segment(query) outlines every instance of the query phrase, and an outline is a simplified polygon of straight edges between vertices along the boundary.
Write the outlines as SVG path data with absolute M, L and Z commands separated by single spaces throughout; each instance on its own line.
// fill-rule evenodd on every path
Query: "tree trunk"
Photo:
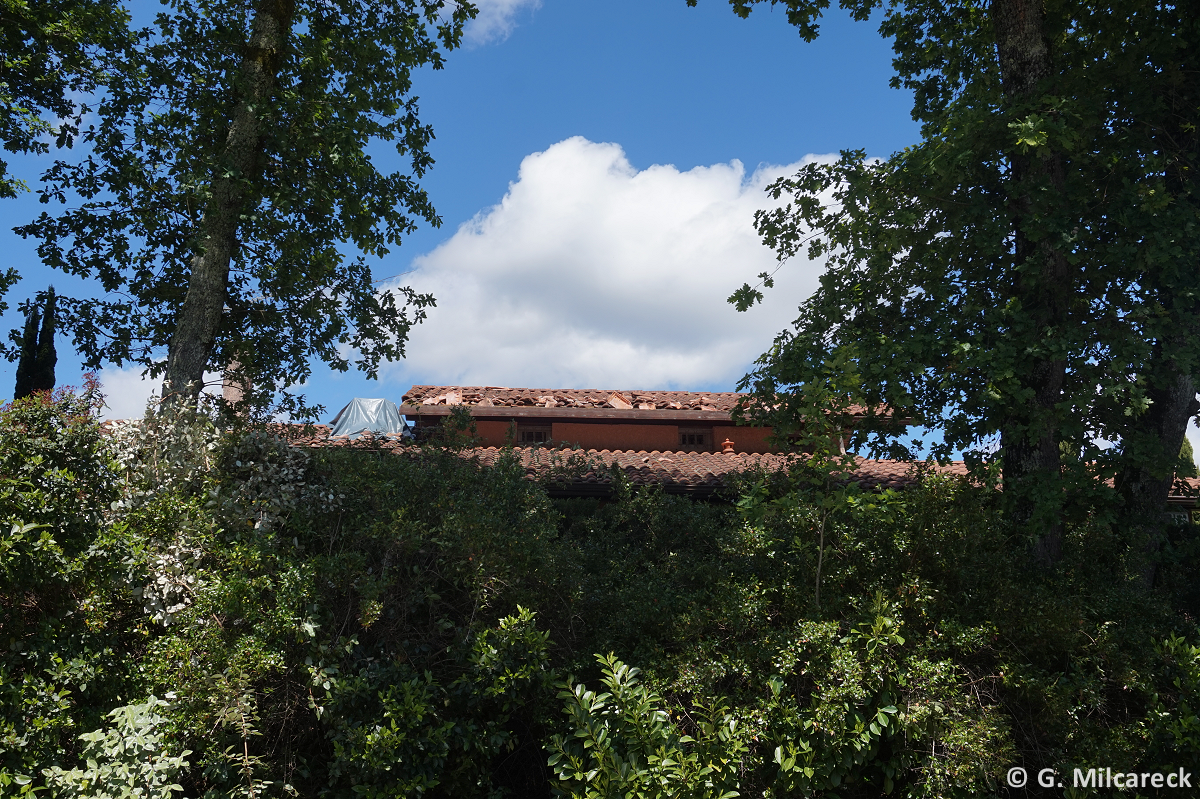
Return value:
M 262 0 L 256 10 L 249 41 L 240 66 L 238 93 L 240 97 L 232 115 L 221 160 L 213 168 L 210 195 L 199 229 L 200 249 L 194 257 L 186 296 L 169 344 L 167 366 L 162 396 L 195 397 L 203 387 L 203 378 L 216 340 L 226 299 L 230 265 L 239 245 L 239 222 L 258 200 L 264 157 L 262 118 L 274 95 L 278 68 L 290 33 L 294 12 L 294 0 Z
M 1125 502 L 1126 528 L 1142 533 L 1140 544 L 1149 560 L 1142 571 L 1142 580 L 1146 587 L 1152 586 L 1156 571 L 1155 556 L 1162 546 L 1167 505 L 1177 463 L 1189 420 L 1200 410 L 1200 403 L 1196 399 L 1196 385 L 1189 375 L 1176 371 L 1174 378 L 1165 388 L 1149 392 L 1152 403 L 1126 440 L 1127 455 L 1135 459 L 1118 477 L 1117 487 Z
M 1170 313 L 1169 334 L 1159 337 L 1144 375 L 1151 387 L 1147 412 L 1132 419 L 1123 434 L 1126 465 L 1115 481 L 1125 503 L 1123 528 L 1133 534 L 1133 543 L 1144 549 L 1148 560 L 1141 573 L 1146 588 L 1154 585 L 1156 557 L 1165 539 L 1166 511 L 1181 448 L 1189 421 L 1200 409 L 1196 396 L 1196 363 L 1188 353 L 1200 332 L 1200 303 L 1196 302 L 1193 285 L 1178 283 L 1167 269 L 1166 280 L 1159 281 L 1157 273 L 1142 276 L 1141 284 L 1157 293 L 1157 305 Z M 1197 133 L 1197 109 L 1200 98 L 1196 83 L 1200 62 L 1194 45 L 1180 44 L 1176 61 L 1168 59 L 1165 73 L 1181 76 L 1168 84 L 1159 106 L 1166 112 L 1159 119 L 1143 120 L 1151 130 L 1158 151 L 1167 156 L 1163 177 L 1173 204 L 1195 212 L 1200 181 L 1196 168 L 1200 163 L 1200 137 Z M 1181 276 L 1200 273 L 1194 246 L 1185 245 L 1179 266 Z M 1184 19 L 1194 18 L 1194 11 L 1179 10 Z
M 1039 560 L 1047 566 L 1058 560 L 1061 548 L 1061 522 L 1055 509 L 1061 501 L 1060 480 L 1061 460 L 1057 432 L 1056 405 L 1060 400 L 1066 373 L 1066 360 L 1045 355 L 1033 358 L 1020 376 L 1023 387 L 1029 389 L 1030 399 L 1011 409 L 1002 430 L 1004 487 L 1018 523 L 1036 525 L 1039 535 L 1034 549 Z M 1055 240 L 1033 230 L 1035 216 L 1048 207 L 1044 201 L 1035 205 L 1034 191 L 1063 196 L 1066 170 L 1062 154 L 1051 147 L 1040 147 L 1028 153 L 1010 153 L 1010 197 L 1016 265 L 1030 264 L 1033 269 L 1013 274 L 1012 291 L 1026 317 L 1026 330 L 1038 336 L 1061 327 L 1066 320 L 1071 296 L 1071 270 Z M 1024 106 L 1036 98 L 1054 69 L 1045 34 L 1043 5 L 1040 0 L 994 0 L 989 11 L 996 39 L 1002 85 L 1007 105 Z

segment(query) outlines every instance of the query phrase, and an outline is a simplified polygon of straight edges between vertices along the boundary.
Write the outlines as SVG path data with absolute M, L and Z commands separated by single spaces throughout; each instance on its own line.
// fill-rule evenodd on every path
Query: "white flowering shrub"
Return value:
M 249 526 L 263 534 L 272 532 L 296 513 L 319 514 L 337 511 L 344 497 L 329 489 L 327 476 L 319 472 L 310 453 L 264 431 L 250 431 L 239 436 L 223 453 L 221 468 L 223 481 L 212 493 L 210 501 L 216 503 L 220 518 L 229 524 Z
M 146 575 L 131 587 L 148 616 L 166 626 L 191 604 L 204 583 L 202 567 L 205 537 L 218 533 L 269 535 L 296 513 L 319 513 L 337 509 L 340 500 L 315 473 L 312 455 L 263 430 L 235 431 L 222 427 L 217 409 L 202 397 L 199 404 L 157 403 L 152 400 L 143 419 L 109 423 L 109 445 L 123 475 L 125 488 L 122 499 L 113 504 L 113 513 L 147 532 L 142 553 L 131 565 L 131 572 Z
M 132 507 L 153 497 L 168 493 L 193 494 L 201 490 L 211 477 L 224 436 L 216 423 L 215 408 L 208 407 L 203 396 L 197 406 L 186 403 L 159 403 L 152 396 L 143 418 L 108 423 L 109 442 L 113 455 L 123 471 L 128 491 L 120 504 L 124 507 Z
M 108 423 L 108 445 L 122 476 L 123 497 L 112 505 L 113 521 L 123 521 L 143 534 L 142 547 L 128 563 L 133 596 L 142 602 L 145 613 L 164 627 L 193 602 L 193 596 L 202 581 L 203 538 L 212 532 L 212 525 L 199 500 L 210 493 L 215 482 L 214 468 L 225 437 L 215 421 L 214 408 L 184 403 L 159 403 L 152 397 L 143 418 Z
M 192 595 L 197 585 L 197 572 L 203 553 L 199 547 L 186 545 L 183 541 L 174 541 L 152 556 L 145 565 L 150 579 L 144 584 L 133 588 L 134 596 L 143 602 L 144 611 L 154 620 L 167 627 L 176 615 L 192 604 Z

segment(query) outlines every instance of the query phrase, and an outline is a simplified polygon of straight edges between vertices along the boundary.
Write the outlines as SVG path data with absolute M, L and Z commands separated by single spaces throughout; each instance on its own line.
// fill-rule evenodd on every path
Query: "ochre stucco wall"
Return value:
M 585 449 L 677 451 L 679 447 L 678 425 L 633 424 L 555 423 L 553 425 L 552 437 L 555 441 L 579 446 Z
M 775 450 L 767 443 L 767 439 L 772 433 L 772 428 L 729 426 L 713 426 L 713 433 L 714 451 L 721 451 L 723 442 L 727 439 L 734 441 L 734 452 L 759 453 L 767 453 Z
M 586 449 L 679 451 L 679 426 L 672 424 L 611 424 L 588 422 L 552 422 L 552 442 L 580 446 Z M 741 427 L 729 425 L 719 425 L 712 428 L 713 450 L 719 452 L 723 441 L 727 438 L 733 441 L 735 452 L 764 453 L 773 451 L 765 439 L 772 433 L 770 428 Z M 511 421 L 476 419 L 476 427 L 483 446 L 502 447 L 507 444 Z
M 508 442 L 507 438 L 512 423 L 506 421 L 476 420 L 476 427 L 481 441 L 481 445 L 487 447 L 504 447 Z

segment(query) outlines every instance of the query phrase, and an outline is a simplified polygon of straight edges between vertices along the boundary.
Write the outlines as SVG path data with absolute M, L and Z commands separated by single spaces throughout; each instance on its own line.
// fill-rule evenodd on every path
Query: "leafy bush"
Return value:
M 113 728 L 86 733 L 80 737 L 86 744 L 83 754 L 86 768 L 66 771 L 57 766 L 45 770 L 50 795 L 67 799 L 87 797 L 91 799 L 131 799 L 136 796 L 151 799 L 171 799 L 173 793 L 184 789 L 174 781 L 186 766 L 187 750 L 175 755 L 164 754 L 164 743 L 159 729 L 165 719 L 155 711 L 167 706 L 167 702 L 151 696 L 146 703 L 117 708 L 108 714 L 114 722 Z
M 136 621 L 138 614 L 127 587 L 130 549 L 126 528 L 105 524 L 111 503 L 119 496 L 116 468 L 93 416 L 98 395 L 92 382 L 79 396 L 66 389 L 52 395 L 42 392 L 0 407 L 0 786 L 31 786 L 42 768 L 79 758 L 78 733 L 99 727 L 106 713 L 128 692 L 136 692 L 137 680 L 126 663 L 143 649 Z
M 905 492 L 865 492 L 808 475 L 748 475 L 735 502 L 700 502 L 618 482 L 612 500 L 550 499 L 514 456 L 482 468 L 452 435 L 397 454 L 364 448 L 301 450 L 261 430 L 228 430 L 200 410 L 177 407 L 102 433 L 88 393 L 35 397 L 0 409 L 0 693 L 0 793 L 75 790 L 104 770 L 189 796 L 531 796 L 540 795 L 937 797 L 1005 795 L 1004 770 L 1102 763 L 1125 767 L 1198 764 L 1196 536 L 1190 526 L 1173 530 L 1153 591 L 1141 582 L 1143 555 L 1099 516 L 1066 520 L 1062 565 L 1053 572 L 1033 568 L 1027 538 L 1001 521 L 992 489 L 934 477 Z M 123 760 L 135 727 L 164 759 Z
M 740 796 L 736 790 L 738 770 L 747 747 L 737 723 L 724 706 L 712 705 L 699 709 L 696 738 L 682 733 L 662 706 L 662 698 L 638 682 L 639 669 L 629 667 L 611 655 L 598 657 L 607 691 L 599 695 L 569 681 L 560 684 L 559 698 L 567 700 L 566 712 L 573 730 L 570 736 L 554 735 L 549 745 L 549 762 L 560 782 L 552 787 L 556 793 L 578 799 L 605 799 L 612 796 L 717 799 Z

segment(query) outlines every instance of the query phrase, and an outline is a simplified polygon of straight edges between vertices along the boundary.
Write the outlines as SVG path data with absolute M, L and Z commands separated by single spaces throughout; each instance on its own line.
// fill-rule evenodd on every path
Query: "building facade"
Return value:
M 684 452 L 714 452 L 771 453 L 771 428 L 735 425 L 730 415 L 742 395 L 730 392 L 698 392 L 538 389 L 485 386 L 415 386 L 404 395 L 400 411 L 414 426 L 419 440 L 457 408 L 468 409 L 484 447 L 547 445 L 573 447 L 585 450 Z

